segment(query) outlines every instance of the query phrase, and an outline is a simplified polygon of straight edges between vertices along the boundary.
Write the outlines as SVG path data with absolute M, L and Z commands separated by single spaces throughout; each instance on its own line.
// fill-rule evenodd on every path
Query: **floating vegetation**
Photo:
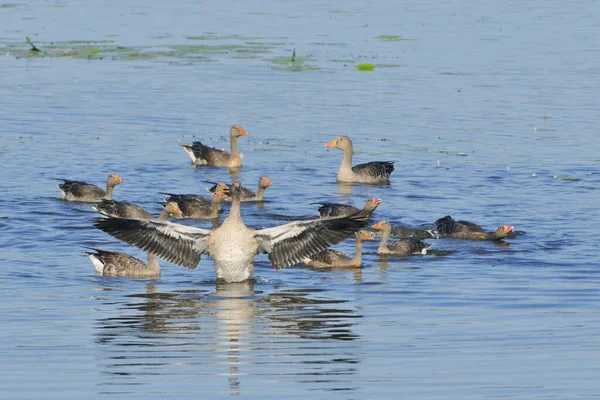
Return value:
M 228 55 L 237 58 L 255 58 L 271 51 L 275 46 L 271 44 L 265 44 L 257 42 L 237 44 L 206 44 L 208 43 L 170 45 L 162 46 L 158 49 L 150 46 L 144 46 L 134 47 L 117 45 L 114 40 L 101 40 L 97 41 L 83 40 L 75 40 L 63 42 L 34 43 L 26 36 L 26 46 L 22 43 L 10 43 L 0 47 L 0 52 L 12 54 L 17 57 L 52 57 L 59 58 L 64 57 L 88 59 L 102 59 L 149 60 L 169 58 L 176 58 L 180 61 L 209 61 L 210 56 Z M 219 37 L 213 34 L 211 38 L 237 38 L 237 36 Z
M 468 154 L 464 152 L 456 152 L 442 151 L 438 151 L 438 153 L 449 155 L 451 156 L 466 157 Z
M 401 37 L 403 36 L 391 35 L 380 35 L 375 38 L 381 41 L 414 41 L 417 39 L 412 39 Z
M 472 73 L 462 72 L 441 72 L 440 75 L 455 76 L 469 76 L 473 75 Z
M 405 64 L 379 64 L 379 63 L 375 65 L 377 66 L 375 67 L 380 68 L 400 68 L 408 66 Z
M 556 175 L 555 174 L 554 179 L 564 181 L 578 181 L 581 179 L 576 176 L 566 175 Z
M 271 61 L 273 70 L 282 71 L 300 72 L 303 71 L 313 71 L 321 69 L 314 65 L 312 61 L 308 58 L 296 55 L 295 51 L 294 51 L 291 58 L 283 56 L 273 58 Z
M 31 47 L 30 51 L 36 52 L 40 52 L 40 51 L 32 42 L 29 37 L 26 37 L 26 39 L 28 43 Z
M 243 38 L 242 37 L 238 35 L 227 35 L 219 36 L 212 32 L 206 32 L 205 34 L 196 36 L 190 36 L 186 37 L 186 39 L 191 40 L 206 41 L 211 40 L 231 40 L 235 39 L 239 40 Z
M 357 69 L 361 71 L 371 71 L 375 69 L 375 66 L 372 64 L 368 63 L 364 63 L 356 66 Z

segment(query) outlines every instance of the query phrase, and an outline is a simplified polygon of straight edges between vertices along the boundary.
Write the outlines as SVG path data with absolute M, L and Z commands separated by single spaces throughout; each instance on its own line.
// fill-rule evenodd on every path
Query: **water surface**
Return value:
M 598 138 L 599 38 L 595 17 L 600 10 L 595 2 L 472 3 L 398 2 L 293 3 L 253 2 L 226 4 L 219 2 L 74 3 L 53 1 L 3 4 L 0 8 L 1 95 L 0 142 L 3 176 L 0 182 L 0 324 L 0 384 L 4 398 L 100 398 L 110 394 L 122 397 L 249 397 L 471 399 L 502 397 L 527 398 L 584 398 L 600 396 L 598 384 L 600 277 L 597 255 L 600 142 Z M 207 181 L 231 180 L 227 169 L 193 169 L 179 144 L 199 140 L 226 149 L 229 126 L 241 123 L 251 134 L 240 140 L 245 166 L 236 175 L 245 186 L 254 186 L 262 174 L 274 181 L 263 208 L 245 204 L 242 215 L 249 226 L 260 227 L 284 223 L 287 217 L 316 215 L 312 202 L 333 201 L 362 205 L 369 196 L 383 198 L 374 218 L 390 220 L 396 228 L 426 225 L 447 214 L 494 229 L 501 223 L 515 225 L 519 234 L 502 244 L 431 238 L 443 256 L 379 258 L 374 243 L 365 245 L 364 266 L 361 271 L 315 271 L 295 266 L 275 272 L 265 256 L 257 257 L 255 282 L 217 286 L 212 261 L 205 256 L 195 271 L 163 262 L 160 280 L 98 277 L 82 252 L 87 245 L 122 250 L 144 259 L 143 253 L 93 228 L 91 206 L 61 202 L 54 178 L 79 179 L 102 185 L 109 173 L 117 173 L 126 181 L 115 189 L 115 198 L 138 203 L 158 213 L 159 191 L 202 194 Z M 335 176 L 342 154 L 323 145 L 342 133 L 353 137 L 356 163 L 392 159 L 397 165 L 390 186 L 336 185 Z M 43 51 L 30 55 L 26 35 Z M 352 254 L 352 240 L 335 247 Z M 373 63 L 374 71 L 358 71 L 360 63 Z M 191 221 L 186 224 L 210 228 L 210 222 Z

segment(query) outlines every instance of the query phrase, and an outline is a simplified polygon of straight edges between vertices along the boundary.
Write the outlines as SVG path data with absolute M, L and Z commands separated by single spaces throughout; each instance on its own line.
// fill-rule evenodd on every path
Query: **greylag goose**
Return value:
M 352 166 L 352 162 L 353 148 L 351 139 L 347 136 L 339 136 L 338 138 L 326 144 L 325 147 L 338 148 L 344 151 L 344 155 L 338 171 L 337 178 L 337 182 L 353 182 L 372 183 L 376 184 L 381 183 L 389 183 L 390 175 L 394 170 L 394 162 L 386 161 L 376 161 Z
M 213 219 L 218 218 L 220 211 L 220 203 L 224 200 L 227 195 L 223 192 L 216 192 L 212 194 L 211 199 L 209 199 L 195 195 L 176 195 L 172 194 L 164 201 L 168 202 L 173 202 L 177 203 L 182 212 L 183 218 L 198 219 L 204 220 L 205 219 Z
M 382 236 L 380 244 L 377 250 L 377 254 L 389 254 L 397 256 L 408 256 L 414 254 L 426 254 L 427 251 L 433 244 L 422 242 L 421 240 L 414 238 L 403 238 L 393 242 L 388 245 L 388 241 L 390 237 L 392 228 L 390 223 L 387 221 L 381 221 L 371 226 L 372 228 L 382 230 Z
M 106 185 L 106 191 L 95 185 L 80 181 L 75 181 L 58 178 L 55 178 L 64 182 L 56 186 L 61 190 L 61 199 L 68 201 L 91 202 L 99 202 L 104 199 L 107 200 L 111 200 L 114 187 L 124 181 L 116 174 L 109 174 Z
M 338 251 L 327 249 L 313 256 L 307 258 L 302 261 L 307 267 L 315 268 L 344 267 L 355 268 L 361 267 L 362 261 L 362 254 L 363 242 L 366 240 L 375 240 L 371 234 L 363 230 L 361 230 L 356 233 L 355 257 L 351 258 L 345 254 Z
M 105 250 L 98 248 L 91 248 L 95 253 L 84 251 L 84 254 L 89 257 L 97 273 L 107 276 L 125 276 L 141 278 L 151 278 L 160 276 L 160 267 L 157 257 L 153 254 L 147 251 L 148 263 L 146 264 L 141 260 L 122 252 Z M 157 220 L 164 221 L 170 215 L 176 215 L 181 213 L 176 203 L 171 202 L 166 205 Z
M 186 226 L 169 222 L 131 219 L 97 218 L 94 223 L 96 227 L 123 241 L 155 254 L 168 261 L 194 269 L 200 260 L 202 254 L 209 254 L 214 259 L 217 280 L 227 282 L 240 282 L 251 278 L 254 271 L 254 259 L 258 253 L 267 253 L 272 265 L 277 269 L 292 265 L 331 246 L 340 242 L 361 228 L 365 222 L 364 218 L 353 216 L 325 219 L 297 221 L 279 226 L 256 230 L 245 226 L 240 214 L 240 202 L 241 194 L 240 185 L 236 182 L 233 186 L 232 195 L 233 199 L 229 214 L 221 226 L 213 230 L 209 230 Z
M 231 153 L 221 150 L 209 147 L 204 145 L 198 141 L 194 142 L 190 145 L 182 145 L 183 149 L 187 152 L 194 166 L 211 166 L 231 168 L 238 168 L 242 166 L 242 161 L 238 151 L 238 137 L 248 135 L 248 132 L 240 125 L 233 125 L 230 129 L 230 139 Z
M 91 207 L 101 214 L 108 217 L 130 218 L 143 219 L 152 219 L 154 218 L 147 210 L 140 206 L 124 201 L 106 200 L 102 200 L 98 205 Z M 163 209 L 158 219 L 163 220 L 167 218 L 170 215 L 177 219 L 183 218 L 182 213 L 176 202 L 169 202 L 163 206 Z
M 511 234 L 514 230 L 514 226 L 504 225 L 500 225 L 495 232 L 487 232 L 477 224 L 465 221 L 456 221 L 449 215 L 437 220 L 435 224 L 437 231 L 440 236 L 449 236 L 462 239 L 483 240 L 499 240 L 504 238 Z
M 369 219 L 381 202 L 381 199 L 375 198 L 369 198 L 366 202 L 364 208 L 361 210 L 353 206 L 335 203 L 318 203 L 322 205 L 316 208 L 319 213 L 321 218 L 330 217 L 336 217 L 350 215 L 358 213 Z
M 272 186 L 272 182 L 268 176 L 262 176 L 259 180 L 258 184 L 258 188 L 256 193 L 249 189 L 242 186 L 241 189 L 241 202 L 248 202 L 255 201 L 259 202 L 263 200 L 265 191 L 268 187 Z M 215 183 L 213 187 L 209 188 L 208 190 L 213 193 L 216 191 L 226 188 L 230 190 L 232 186 L 224 183 Z M 232 197 L 228 196 L 223 201 L 230 202 Z

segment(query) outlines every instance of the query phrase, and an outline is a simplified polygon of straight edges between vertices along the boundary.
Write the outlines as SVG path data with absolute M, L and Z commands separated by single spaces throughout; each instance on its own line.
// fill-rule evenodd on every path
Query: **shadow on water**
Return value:
M 353 365 L 360 362 L 360 358 L 350 346 L 335 344 L 355 341 L 361 337 L 354 330 L 355 324 L 362 316 L 342 300 L 323 297 L 321 290 L 284 290 L 264 295 L 253 282 L 217 284 L 215 289 L 195 289 L 161 293 L 153 283 L 147 284 L 145 293 L 132 294 L 122 298 L 123 303 L 118 305 L 118 315 L 99 318 L 96 325 L 95 342 L 107 347 L 106 356 L 99 361 L 105 379 L 100 385 L 141 385 L 145 375 L 189 375 L 189 366 L 193 365 L 194 374 L 227 378 L 228 389 L 231 395 L 244 393 L 244 385 L 252 376 L 273 375 L 275 380 L 297 375 L 298 380 L 321 382 L 324 376 L 351 375 L 356 372 Z M 114 303 L 104 301 L 104 306 L 111 307 Z M 100 291 L 113 290 L 103 286 Z

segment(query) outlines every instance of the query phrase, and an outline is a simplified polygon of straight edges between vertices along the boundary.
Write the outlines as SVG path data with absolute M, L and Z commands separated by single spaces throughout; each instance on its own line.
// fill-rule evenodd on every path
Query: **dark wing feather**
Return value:
M 353 206 L 343 204 L 333 203 L 322 203 L 321 207 L 317 207 L 317 211 L 319 212 L 321 218 L 330 217 L 336 217 L 354 214 L 359 212 L 360 210 Z
M 105 196 L 105 191 L 98 186 L 81 181 L 74 181 L 61 179 L 64 183 L 58 185 L 58 187 L 66 193 L 70 193 L 75 196 L 78 197 L 92 196 L 101 197 Z
M 347 217 L 300 221 L 296 221 L 288 224 L 256 231 L 255 236 L 259 245 L 259 251 L 268 253 L 270 261 L 276 269 L 296 264 L 303 259 L 311 256 L 326 249 L 331 246 L 344 240 L 366 225 L 366 218 L 356 214 Z
M 456 221 L 450 216 L 448 215 L 444 217 L 439 219 L 434 223 L 437 231 L 439 235 L 450 235 L 453 233 Z
M 228 152 L 214 148 L 204 145 L 200 142 L 193 142 L 190 147 L 194 154 L 197 159 L 201 159 L 206 161 L 209 165 L 229 160 L 232 155 Z
M 208 236 L 212 231 L 168 222 L 149 220 L 114 218 L 98 218 L 93 221 L 95 226 L 120 240 L 152 253 L 170 262 L 194 269 L 200 260 L 201 254 L 207 252 L 208 242 Z
M 97 211 L 102 215 L 123 218 L 153 219 L 152 215 L 142 207 L 128 202 L 122 201 L 107 200 L 103 199 L 99 204 L 93 207 Z
M 356 165 L 352 167 L 352 171 L 357 175 L 369 177 L 381 182 L 385 182 L 388 181 L 391 174 L 394 170 L 394 162 L 387 161 L 385 162 L 376 161 L 372 162 L 361 164 Z

